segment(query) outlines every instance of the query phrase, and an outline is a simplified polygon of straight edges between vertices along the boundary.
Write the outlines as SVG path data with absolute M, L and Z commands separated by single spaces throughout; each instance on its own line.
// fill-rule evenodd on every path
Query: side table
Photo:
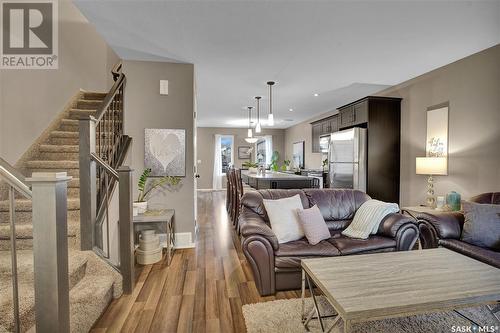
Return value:
M 173 221 L 175 212 L 174 209 L 148 209 L 145 213 L 133 216 L 132 220 L 134 229 L 134 241 L 137 245 L 139 241 L 139 232 L 142 230 L 155 230 L 158 232 L 166 234 L 166 242 L 162 243 L 163 247 L 167 249 L 167 265 L 170 265 L 173 256 L 175 239 L 174 225 Z

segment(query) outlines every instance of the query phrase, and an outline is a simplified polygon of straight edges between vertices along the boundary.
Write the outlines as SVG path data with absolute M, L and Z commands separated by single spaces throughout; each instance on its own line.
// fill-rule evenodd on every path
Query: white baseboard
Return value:
M 195 244 L 192 240 L 192 234 L 189 232 L 185 232 L 181 233 L 175 233 L 175 244 L 174 248 L 177 249 L 195 248 Z
M 224 189 L 197 189 L 197 191 L 202 192 L 213 192 L 222 191 L 226 191 L 226 188 L 222 188 Z

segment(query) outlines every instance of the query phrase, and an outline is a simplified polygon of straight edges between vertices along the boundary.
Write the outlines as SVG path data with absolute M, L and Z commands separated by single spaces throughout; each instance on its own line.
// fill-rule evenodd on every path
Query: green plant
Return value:
M 272 155 L 271 160 L 270 168 L 274 171 L 278 171 L 279 169 L 278 161 L 279 157 L 279 155 L 278 151 L 274 151 Z
M 322 163 L 323 168 L 324 167 L 328 165 L 328 159 L 324 159 Z
M 166 184 L 173 186 L 179 185 L 181 178 L 176 176 L 165 176 L 158 179 L 148 184 L 148 179 L 150 177 L 152 170 L 148 168 L 149 169 L 145 169 L 139 178 L 138 185 L 139 194 L 138 195 L 137 202 L 142 202 L 146 201 L 146 198 L 150 195 L 153 190 Z
M 283 164 L 284 162 L 284 166 L 289 166 L 291 162 L 290 160 L 284 160 Z
M 248 161 L 243 163 L 242 162 L 242 167 L 249 168 L 257 168 L 258 166 L 258 164 L 257 163 L 253 163 L 253 162 Z

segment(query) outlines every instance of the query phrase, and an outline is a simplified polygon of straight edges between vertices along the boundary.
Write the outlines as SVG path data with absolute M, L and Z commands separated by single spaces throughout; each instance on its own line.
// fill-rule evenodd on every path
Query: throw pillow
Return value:
M 467 243 L 491 249 L 496 251 L 500 251 L 500 205 L 475 203 L 467 201 L 462 201 L 462 205 L 465 219 L 461 239 Z
M 271 227 L 277 238 L 279 243 L 285 243 L 291 241 L 300 239 L 304 237 L 304 232 L 298 218 L 297 211 L 303 209 L 302 203 L 299 194 L 291 197 L 274 200 L 264 199 L 263 202 L 270 221 Z
M 327 239 L 331 237 L 328 227 L 317 205 L 315 205 L 309 209 L 297 210 L 298 216 L 305 235 L 308 241 L 311 245 L 315 245 L 321 241 Z
M 367 239 L 370 234 L 376 234 L 380 223 L 388 214 L 399 212 L 399 206 L 395 203 L 388 203 L 377 200 L 371 199 L 363 203 L 356 212 L 352 222 L 342 233 L 344 235 L 352 238 Z

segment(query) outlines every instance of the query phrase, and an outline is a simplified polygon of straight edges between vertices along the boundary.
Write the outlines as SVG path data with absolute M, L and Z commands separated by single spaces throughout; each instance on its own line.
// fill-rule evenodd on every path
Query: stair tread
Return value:
M 32 160 L 26 162 L 26 167 L 31 170 L 36 172 L 36 169 L 61 169 L 62 172 L 67 171 L 67 169 L 79 169 L 79 160 Z
M 31 211 L 31 200 L 27 199 L 16 199 L 15 201 L 16 207 L 16 211 Z M 80 203 L 80 199 L 76 198 L 68 197 L 67 209 L 70 210 L 79 210 Z M 0 212 L 7 211 L 9 210 L 9 200 L 4 200 L 0 201 Z
M 33 225 L 30 223 L 26 223 L 24 224 L 16 224 L 16 239 L 32 239 L 32 235 Z M 67 222 L 68 226 L 67 233 L 69 237 L 73 237 L 79 235 L 80 225 L 79 220 L 68 220 Z M 0 223 L 0 241 L 10 239 L 10 224 L 4 223 Z M 1 275 L 1 269 L 0 272 Z
M 63 153 L 72 152 L 79 152 L 79 146 L 77 145 L 67 145 L 47 144 L 42 144 L 44 145 L 40 145 L 40 151 L 45 152 L 59 152 Z
M 55 130 L 51 132 L 51 136 L 54 137 L 63 137 L 74 138 L 78 138 L 79 136 L 79 132 L 77 131 L 67 131 Z

